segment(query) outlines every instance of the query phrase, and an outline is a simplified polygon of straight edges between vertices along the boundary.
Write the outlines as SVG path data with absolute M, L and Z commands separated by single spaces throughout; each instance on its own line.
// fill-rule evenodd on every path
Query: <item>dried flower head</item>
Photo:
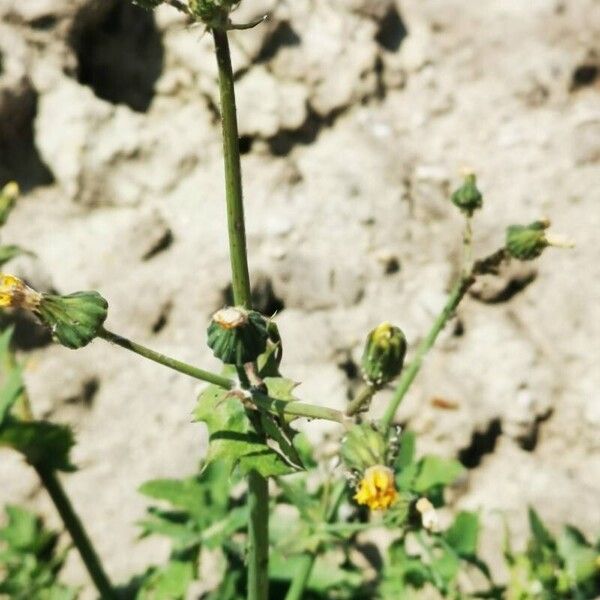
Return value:
M 12 275 L 6 274 L 0 274 L 0 307 L 5 308 L 21 308 L 33 311 L 37 309 L 43 296 L 28 286 L 20 279 Z
M 398 493 L 395 487 L 394 474 L 390 468 L 382 465 L 375 465 L 367 469 L 359 483 L 357 492 L 354 497 L 358 504 L 366 505 L 372 510 L 385 510 L 395 503 L 398 498 Z
M 433 532 L 439 532 L 439 520 L 437 512 L 430 500 L 422 496 L 416 503 L 415 508 L 420 514 L 423 527 L 427 530 Z

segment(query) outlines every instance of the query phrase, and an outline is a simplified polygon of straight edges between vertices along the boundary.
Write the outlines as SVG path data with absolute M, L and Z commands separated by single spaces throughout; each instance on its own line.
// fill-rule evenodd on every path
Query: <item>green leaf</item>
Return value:
M 186 561 L 172 560 L 165 567 L 153 570 L 146 579 L 138 595 L 138 600 L 183 600 L 189 586 L 195 578 L 195 570 L 193 561 Z
M 437 580 L 443 582 L 443 586 L 439 586 L 444 589 L 452 584 L 457 577 L 460 567 L 460 561 L 458 555 L 450 548 L 443 551 L 433 559 L 430 566 L 432 573 Z
M 419 466 L 417 474 L 413 484 L 414 491 L 418 493 L 424 493 L 438 486 L 444 486 L 452 484 L 455 480 L 465 472 L 465 470 L 461 463 L 454 459 L 447 459 L 432 455 L 429 455 L 422 458 L 419 462 Z
M 556 544 L 554 538 L 545 526 L 536 511 L 531 507 L 529 507 L 528 514 L 530 529 L 534 539 L 540 547 L 554 548 Z
M 239 398 L 216 386 L 210 385 L 201 393 L 194 414 L 196 420 L 206 422 L 209 434 L 209 447 L 206 459 L 207 463 L 217 460 L 223 460 L 231 469 L 238 467 L 243 474 L 255 470 L 265 477 L 288 474 L 295 470 L 279 453 L 265 443 L 257 433 Z M 258 410 L 255 415 L 259 416 Z
M 576 528 L 566 525 L 558 539 L 557 546 L 558 552 L 565 564 L 566 569 L 570 578 L 577 584 L 581 584 L 598 574 L 598 554 L 595 549 L 589 545 L 582 534 Z
M 476 556 L 479 530 L 479 519 L 477 513 L 467 512 L 459 512 L 450 528 L 445 532 L 444 536 L 447 543 L 462 557 L 471 557 Z
M 17 256 L 25 254 L 30 255 L 34 254 L 16 245 L 7 245 L 5 246 L 0 246 L 0 268 L 6 263 Z
M 70 451 L 75 442 L 72 430 L 67 426 L 55 424 L 45 421 L 37 421 L 25 422 L 8 419 L 0 430 L 0 446 L 7 446 L 23 454 L 30 464 L 43 465 L 50 469 L 64 471 L 74 471 L 75 468 L 70 461 Z
M 407 467 L 414 461 L 416 450 L 416 436 L 414 432 L 410 431 L 406 431 L 401 434 L 399 451 L 394 464 L 396 472 Z
M 343 588 L 350 589 L 360 587 L 362 580 L 362 574 L 342 568 L 329 556 L 321 555 L 316 560 L 306 587 L 309 590 L 325 595 L 335 589 Z M 275 553 L 270 557 L 269 566 L 269 573 L 270 579 L 278 581 L 291 581 L 303 564 L 303 557 L 298 555 L 286 557 L 279 553 Z
M 3 369 L 0 373 L 1 378 L 0 397 L 0 427 L 2 426 L 12 407 L 24 390 L 21 367 L 16 364 L 11 353 L 10 344 L 12 336 L 12 328 L 9 328 L 0 334 L 0 365 Z

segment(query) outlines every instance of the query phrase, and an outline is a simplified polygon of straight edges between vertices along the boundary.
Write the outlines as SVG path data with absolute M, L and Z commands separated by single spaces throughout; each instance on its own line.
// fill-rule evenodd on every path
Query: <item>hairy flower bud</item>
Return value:
M 378 386 L 385 385 L 394 379 L 401 372 L 407 347 L 406 339 L 402 331 L 388 322 L 384 322 L 371 331 L 368 336 L 362 358 L 361 365 L 363 375 L 368 384 Z
M 454 205 L 458 207 L 462 212 L 471 217 L 476 210 L 481 208 L 483 203 L 483 197 L 476 184 L 476 176 L 472 173 L 468 173 L 465 177 L 463 184 L 452 194 L 451 199 Z
M 213 316 L 208 328 L 208 345 L 213 351 L 214 355 L 226 364 L 242 365 L 255 360 L 265 351 L 269 335 L 267 321 L 260 313 L 240 307 L 229 307 L 217 311 Z

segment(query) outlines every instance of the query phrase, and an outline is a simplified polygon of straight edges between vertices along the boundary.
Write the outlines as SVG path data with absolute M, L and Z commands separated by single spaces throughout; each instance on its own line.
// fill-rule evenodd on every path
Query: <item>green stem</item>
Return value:
M 359 390 L 348 406 L 346 413 L 349 416 L 353 416 L 360 412 L 364 406 L 368 404 L 378 389 L 374 385 L 364 384 Z
M 234 387 L 234 382 L 229 378 L 193 366 L 153 350 L 149 348 L 103 328 L 98 332 L 98 336 L 109 342 L 116 344 L 141 356 L 177 371 L 197 379 L 222 387 L 226 389 L 230 389 Z
M 230 390 L 236 387 L 236 382 L 228 377 L 207 371 L 165 355 L 110 331 L 103 329 L 97 334 L 102 338 L 155 362 L 199 380 L 205 381 L 226 389 Z M 346 420 L 343 413 L 334 409 L 297 401 L 290 402 L 274 398 L 259 392 L 252 392 L 252 400 L 258 407 L 276 414 L 327 420 L 344 424 Z
M 33 466 L 55 506 L 81 557 L 84 564 L 102 599 L 113 599 L 117 597 L 87 534 L 66 493 L 54 471 L 38 464 Z
M 228 231 L 232 277 L 233 296 L 235 304 L 251 308 L 251 293 L 246 246 L 240 158 L 233 71 L 231 61 L 227 31 L 214 28 L 212 32 L 214 38 L 219 80 L 223 141 Z M 248 476 L 248 500 L 249 512 L 248 535 L 248 575 L 247 596 L 248 600 L 268 600 L 268 525 L 269 515 L 268 480 L 252 470 Z
M 233 297 L 235 304 L 251 308 L 251 293 L 247 258 L 239 143 L 233 73 L 230 54 L 227 32 L 219 29 L 213 29 L 219 78 L 226 190 L 228 233 L 232 274 Z
M 474 262 L 470 268 L 461 276 L 452 289 L 445 305 L 433 324 L 428 334 L 419 345 L 412 361 L 407 368 L 403 370 L 394 394 L 380 422 L 382 430 L 388 430 L 403 399 L 420 370 L 425 356 L 434 344 L 438 336 L 454 313 L 457 307 L 469 289 L 475 282 L 477 276 L 485 274 L 495 274 L 499 266 L 509 258 L 504 246 L 491 254 Z M 470 247 L 470 222 L 468 222 L 465 238 L 466 246 Z
M 458 305 L 475 280 L 472 275 L 464 275 L 457 281 L 452 290 L 445 305 L 433 324 L 429 332 L 419 345 L 411 363 L 403 370 L 395 391 L 380 422 L 382 431 L 388 430 L 402 401 L 421 368 L 425 356 L 433 346 L 438 336 L 454 313 Z
M 285 600 L 301 600 L 304 595 L 304 591 L 307 585 L 319 551 L 319 547 L 315 552 L 306 553 L 301 556 L 300 564 L 295 573 L 294 577 L 285 597 Z M 324 520 L 328 523 L 332 522 L 335 517 L 338 508 L 343 498 L 346 483 L 342 481 L 338 483 L 332 495 L 332 500 L 327 513 Z

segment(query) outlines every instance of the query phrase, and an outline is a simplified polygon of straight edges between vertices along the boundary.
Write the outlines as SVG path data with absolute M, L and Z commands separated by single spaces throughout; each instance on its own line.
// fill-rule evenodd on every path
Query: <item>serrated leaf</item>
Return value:
M 209 446 L 205 462 L 210 463 L 215 460 L 220 460 L 229 465 L 230 469 L 237 467 L 244 473 L 254 470 L 266 477 L 282 475 L 295 471 L 285 459 L 272 448 L 265 444 L 257 432 L 239 398 L 216 386 L 210 385 L 201 393 L 194 414 L 196 420 L 206 422 L 209 434 Z M 257 419 L 261 415 L 256 411 Z
M 477 547 L 479 531 L 479 519 L 476 513 L 463 511 L 458 514 L 450 528 L 445 532 L 444 537 L 447 543 L 462 557 L 473 557 L 477 551 Z
M 465 470 L 460 462 L 454 459 L 448 459 L 433 455 L 429 455 L 422 458 L 419 462 L 418 471 L 412 485 L 415 492 L 419 493 L 423 493 L 436 487 L 449 485 L 453 483 Z
M 37 421 L 25 422 L 12 419 L 7 419 L 0 431 L 0 446 L 7 446 L 23 454 L 29 463 L 37 465 L 42 465 L 50 469 L 69 472 L 76 470 L 70 461 L 70 451 L 74 444 L 74 437 L 71 429 L 67 426 L 55 424 L 45 421 Z

